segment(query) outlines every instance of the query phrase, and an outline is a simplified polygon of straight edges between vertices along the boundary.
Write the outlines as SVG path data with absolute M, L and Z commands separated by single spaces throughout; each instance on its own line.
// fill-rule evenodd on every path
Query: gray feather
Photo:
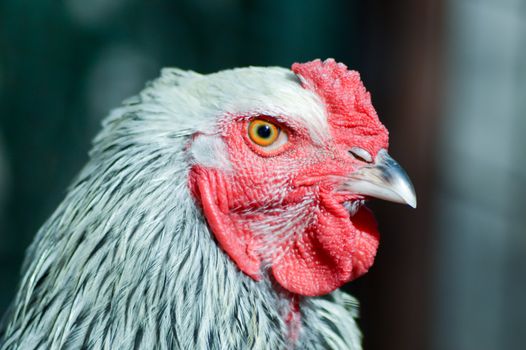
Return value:
M 191 197 L 187 184 L 188 170 L 193 161 L 184 148 L 193 133 L 211 128 L 209 115 L 218 115 L 214 108 L 224 108 L 224 103 L 215 102 L 205 103 L 212 95 L 221 98 L 220 84 L 212 80 L 208 90 L 200 88 L 199 82 L 206 76 L 177 70 L 164 70 L 162 77 L 152 83 L 138 96 L 129 100 L 106 119 L 90 153 L 90 160 L 69 189 L 65 199 L 37 234 L 27 253 L 23 268 L 23 277 L 15 300 L 5 320 L 0 349 L 290 349 L 285 322 L 287 295 L 274 286 L 270 278 L 258 283 L 239 271 L 217 245 L 200 211 Z M 351 297 L 339 291 L 326 298 L 306 298 L 301 301 L 301 332 L 296 345 L 297 349 L 360 349 L 360 333 L 355 322 L 357 305 Z M 281 79 L 288 90 L 295 83 L 286 70 L 275 68 L 258 74 L 252 71 L 247 75 L 269 80 Z M 244 94 L 251 99 L 248 82 Z

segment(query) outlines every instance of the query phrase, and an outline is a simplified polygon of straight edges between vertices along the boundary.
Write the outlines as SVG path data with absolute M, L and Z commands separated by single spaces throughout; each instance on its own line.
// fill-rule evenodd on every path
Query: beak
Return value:
M 416 196 L 414 188 L 407 174 L 404 170 L 394 159 L 390 157 L 386 150 L 382 149 L 378 153 L 373 164 L 367 165 L 350 174 L 350 175 L 344 186 L 345 189 L 352 192 L 389 201 L 406 204 L 416 209 L 417 203 Z

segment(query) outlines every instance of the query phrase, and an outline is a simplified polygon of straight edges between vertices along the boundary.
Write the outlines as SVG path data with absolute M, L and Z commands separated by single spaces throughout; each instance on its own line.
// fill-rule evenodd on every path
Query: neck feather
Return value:
M 199 209 L 190 195 L 187 183 L 189 164 L 183 152 L 184 141 L 191 133 L 184 130 L 170 133 L 164 128 L 137 133 L 132 124 L 140 121 L 140 115 L 127 114 L 127 123 L 122 123 L 122 118 L 109 118 L 97 139 L 90 160 L 70 189 L 65 199 L 40 230 L 28 251 L 23 270 L 24 277 L 12 308 L 6 318 L 0 349 L 32 348 L 135 348 L 188 349 L 194 348 L 261 349 L 291 348 L 286 319 L 290 313 L 291 297 L 275 290 L 268 278 L 258 283 L 241 273 L 216 244 Z M 304 349 L 330 348 L 325 338 L 358 350 L 359 332 L 350 313 L 341 305 L 318 297 L 301 303 L 301 324 L 297 344 Z

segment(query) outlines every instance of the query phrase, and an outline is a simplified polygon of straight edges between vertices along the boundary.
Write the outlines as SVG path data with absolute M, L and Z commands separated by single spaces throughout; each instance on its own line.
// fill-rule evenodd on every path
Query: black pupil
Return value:
M 257 135 L 262 138 L 266 139 L 270 137 L 272 133 L 271 127 L 268 125 L 259 125 L 257 129 Z

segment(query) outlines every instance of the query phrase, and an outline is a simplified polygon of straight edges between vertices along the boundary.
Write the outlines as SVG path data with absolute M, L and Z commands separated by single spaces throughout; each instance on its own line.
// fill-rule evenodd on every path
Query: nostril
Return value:
M 371 163 L 372 161 L 372 157 L 370 153 L 363 149 L 358 147 L 352 147 L 349 151 L 350 154 L 354 157 L 359 160 L 367 163 Z

